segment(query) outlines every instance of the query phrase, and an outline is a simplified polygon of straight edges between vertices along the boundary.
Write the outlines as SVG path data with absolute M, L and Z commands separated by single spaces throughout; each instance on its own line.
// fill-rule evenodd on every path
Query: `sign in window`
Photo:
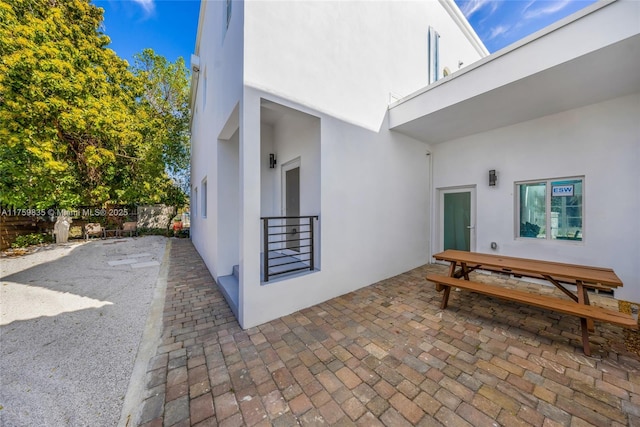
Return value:
M 530 182 L 516 183 L 517 191 L 517 237 L 556 240 L 582 241 L 584 232 L 583 221 L 584 212 L 583 205 L 583 184 L 584 178 L 570 178 L 559 180 L 544 180 L 536 182 Z
M 553 185 L 552 188 L 552 196 L 560 196 L 558 197 L 567 196 L 573 196 L 574 194 L 574 185 Z

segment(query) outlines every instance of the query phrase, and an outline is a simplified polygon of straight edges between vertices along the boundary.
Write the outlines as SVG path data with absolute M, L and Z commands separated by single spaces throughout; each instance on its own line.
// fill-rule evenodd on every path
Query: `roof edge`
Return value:
M 461 76 L 497 59 L 538 40 L 554 32 L 599 10 L 619 1 L 620 0 L 599 0 L 594 3 L 550 25 L 539 30 L 520 40 L 497 51 L 461 69 L 456 71 L 450 75 L 420 89 L 390 104 L 388 108 L 391 109 L 435 88 L 452 81 Z M 438 0 L 442 2 L 448 0 Z
M 490 54 L 488 50 L 482 41 L 459 8 L 455 3 L 454 0 L 439 0 L 439 2 L 462 31 L 465 36 L 470 42 L 478 54 L 483 58 L 489 56 Z
M 199 56 L 200 43 L 201 37 L 204 18 L 206 11 L 207 0 L 202 0 L 200 4 L 198 23 L 195 45 L 195 48 L 193 53 L 197 56 Z M 191 112 L 190 122 L 190 126 L 191 126 L 193 119 L 195 107 L 195 100 L 197 89 L 198 76 L 195 72 L 191 72 L 190 91 L 189 97 L 190 101 L 189 104 Z

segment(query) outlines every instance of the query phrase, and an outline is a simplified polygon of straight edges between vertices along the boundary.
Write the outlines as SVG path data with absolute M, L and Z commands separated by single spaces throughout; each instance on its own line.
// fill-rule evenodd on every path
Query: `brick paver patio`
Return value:
M 439 310 L 440 295 L 424 278 L 428 271 L 445 271 L 441 266 L 424 266 L 357 291 L 245 331 L 240 328 L 210 274 L 189 240 L 172 241 L 162 341 L 147 373 L 147 397 L 140 412 L 142 426 L 288 426 L 292 425 L 425 426 L 640 426 L 640 358 L 624 349 L 625 331 L 617 327 L 596 323 L 596 332 L 592 334 L 593 358 L 581 354 L 579 319 L 467 293 L 453 293 L 447 311 Z M 508 286 L 518 282 L 485 275 L 484 280 L 501 281 Z

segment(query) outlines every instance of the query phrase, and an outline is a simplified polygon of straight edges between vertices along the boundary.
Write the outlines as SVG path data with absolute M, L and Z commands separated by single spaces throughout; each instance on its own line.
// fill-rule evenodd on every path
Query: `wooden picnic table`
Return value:
M 463 277 L 469 281 L 468 273 L 478 269 L 482 269 L 520 276 L 546 280 L 555 286 L 568 296 L 578 302 L 588 304 L 587 288 L 592 288 L 606 290 L 623 286 L 622 282 L 612 269 L 539 260 L 456 250 L 446 250 L 432 256 L 437 260 L 450 262 L 449 276 L 456 277 L 456 267 L 460 267 L 457 277 Z M 577 295 L 566 288 L 566 284 L 576 285 L 577 289 Z
M 512 257 L 501 255 L 453 250 L 446 250 L 432 256 L 437 260 L 450 262 L 449 277 L 432 275 L 426 277 L 436 283 L 436 289 L 444 292 L 441 308 L 446 308 L 451 287 L 457 287 L 509 300 L 518 301 L 537 306 L 579 316 L 583 325 L 583 345 L 586 355 L 590 354 L 588 342 L 588 331 L 594 331 L 593 319 L 609 322 L 627 327 L 637 327 L 635 320 L 628 315 L 597 307 L 591 307 L 587 290 L 591 288 L 607 290 L 622 286 L 622 282 L 612 269 L 539 260 Z M 579 306 L 574 305 L 568 301 L 559 298 L 534 295 L 517 290 L 510 290 L 476 282 L 470 282 L 469 273 L 478 269 L 495 271 L 520 277 L 527 277 L 546 280 L 555 286 Z M 575 292 L 566 286 L 573 285 L 577 288 Z

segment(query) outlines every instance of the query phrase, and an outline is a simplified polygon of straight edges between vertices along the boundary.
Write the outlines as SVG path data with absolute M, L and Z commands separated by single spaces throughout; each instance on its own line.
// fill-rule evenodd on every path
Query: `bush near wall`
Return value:
M 38 217 L 22 216 L 16 216 L 2 215 L 0 218 L 0 250 L 4 250 L 10 248 L 17 238 L 21 236 L 37 233 L 42 228 L 47 228 Z
M 173 235 L 173 231 L 168 230 L 165 228 L 166 229 L 158 228 L 138 228 L 138 236 L 153 235 L 157 235 L 161 236 L 170 237 Z
M 47 233 L 34 233 L 30 234 L 22 235 L 17 236 L 15 240 L 11 245 L 12 248 L 22 248 L 34 245 L 37 245 L 45 243 L 51 243 L 55 240 L 52 235 Z

